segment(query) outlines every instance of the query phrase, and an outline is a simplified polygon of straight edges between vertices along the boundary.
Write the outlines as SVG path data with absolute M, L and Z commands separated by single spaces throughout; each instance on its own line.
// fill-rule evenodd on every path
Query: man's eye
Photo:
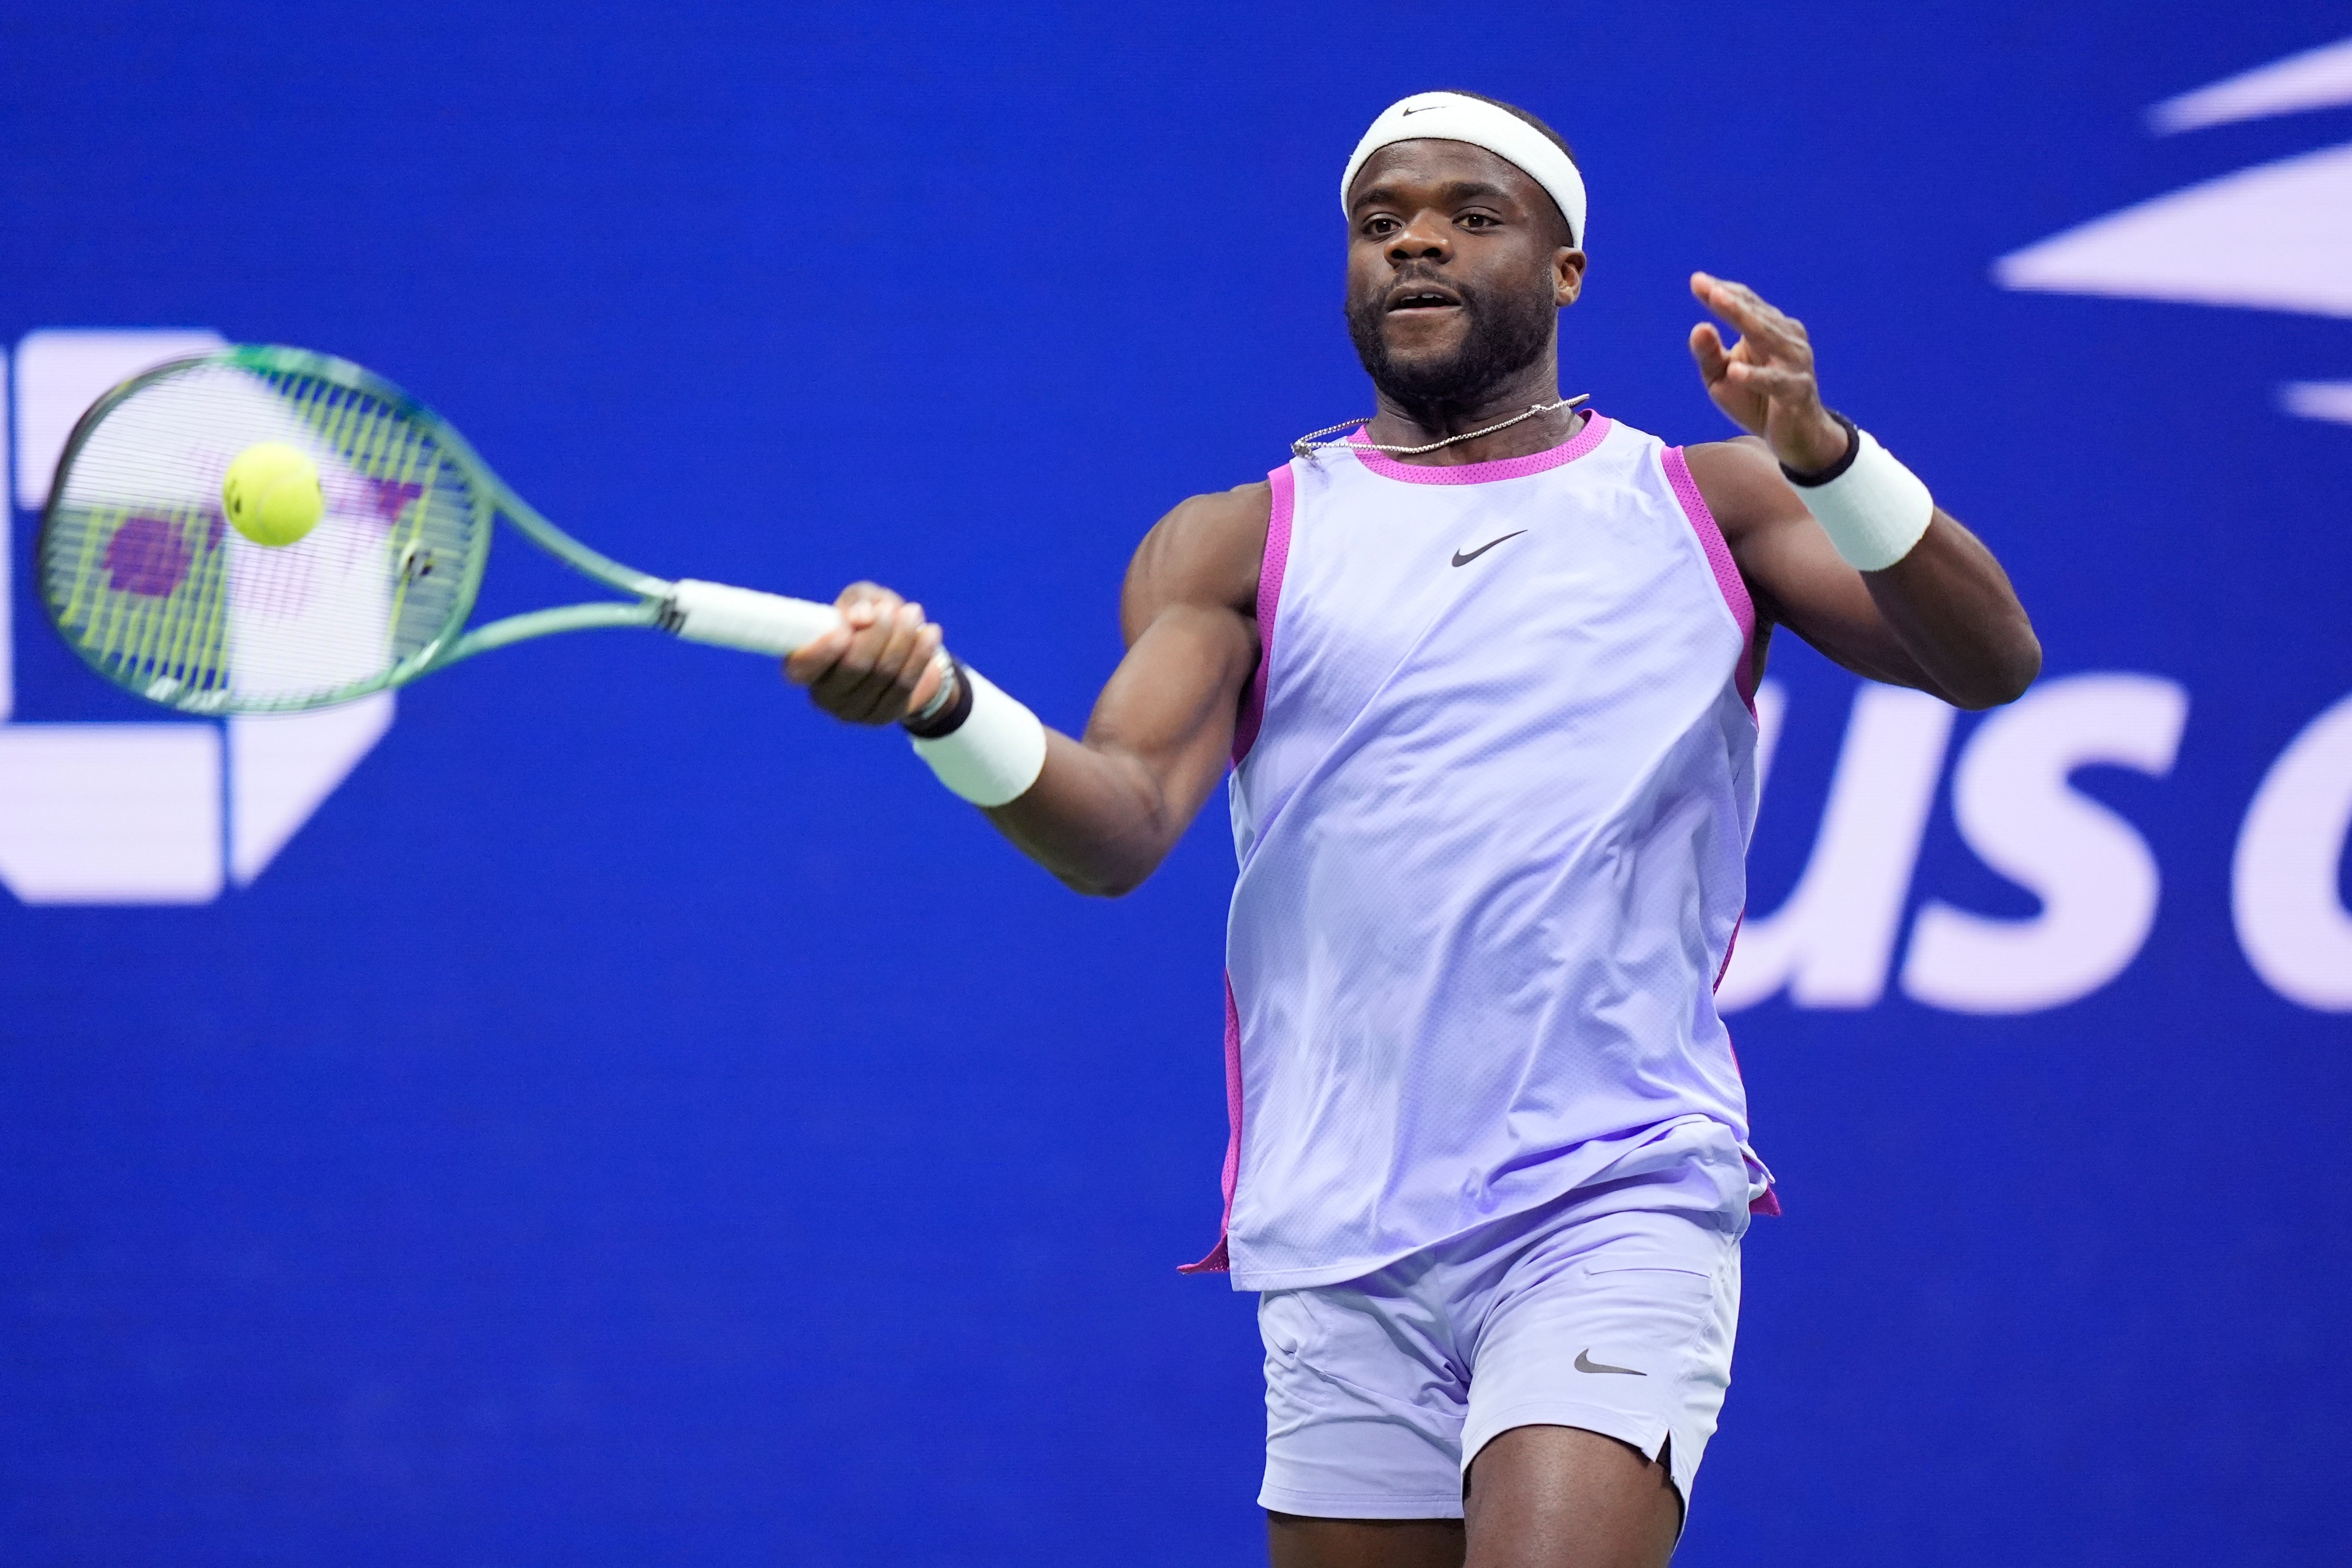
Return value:
M 1477 214 L 1467 214 L 1460 221 L 1468 226 L 1478 227 L 1491 226 L 1496 221 L 1488 215 Z

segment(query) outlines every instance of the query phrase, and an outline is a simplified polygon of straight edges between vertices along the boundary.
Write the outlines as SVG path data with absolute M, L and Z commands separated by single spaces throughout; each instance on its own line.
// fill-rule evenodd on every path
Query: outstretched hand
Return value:
M 1715 322 L 1701 322 L 1693 328 L 1688 343 L 1711 398 L 1736 424 L 1765 439 L 1781 463 L 1800 472 L 1818 471 L 1834 465 L 1846 453 L 1845 429 L 1829 416 L 1820 397 L 1810 342 L 1803 324 L 1776 309 L 1746 286 L 1697 272 L 1690 279 L 1693 296 L 1739 333 L 1738 342 L 1727 347 Z

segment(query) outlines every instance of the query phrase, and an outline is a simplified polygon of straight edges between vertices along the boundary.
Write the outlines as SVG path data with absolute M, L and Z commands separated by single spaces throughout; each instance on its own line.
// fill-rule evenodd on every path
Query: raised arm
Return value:
M 1046 730 L 1044 766 L 1025 793 L 984 813 L 1007 837 L 1070 887 L 1087 895 L 1118 896 L 1138 887 L 1165 857 L 1223 775 L 1243 692 L 1258 661 L 1255 587 L 1271 510 L 1268 486 L 1260 483 L 1185 501 L 1151 529 L 1130 563 L 1120 604 L 1127 654 L 1097 700 L 1082 740 Z M 931 660 L 940 635 L 916 606 L 887 589 L 862 582 L 845 590 L 837 601 L 846 624 L 786 660 L 787 678 L 808 688 L 818 708 L 851 722 L 888 725 L 928 706 L 940 680 Z
M 1840 665 L 1872 679 L 1926 690 L 1962 708 L 1981 709 L 2013 700 L 2040 671 L 2041 650 L 2028 617 L 1998 561 L 1974 535 L 1938 506 L 1900 559 L 1867 571 L 1849 563 L 1781 466 L 1808 478 L 1835 470 L 1859 439 L 1822 405 L 1806 330 L 1744 287 L 1699 274 L 1693 279 L 1694 295 L 1741 334 L 1729 348 L 1711 322 L 1694 329 L 1690 346 L 1711 396 L 1750 437 L 1689 448 L 1690 468 L 1759 606 L 1760 621 L 1783 623 Z

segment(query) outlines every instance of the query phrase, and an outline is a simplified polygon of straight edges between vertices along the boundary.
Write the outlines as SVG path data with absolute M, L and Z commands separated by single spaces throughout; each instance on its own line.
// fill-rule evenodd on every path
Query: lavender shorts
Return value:
M 1261 1505 L 1280 1513 L 1343 1520 L 1461 1517 L 1468 1466 L 1487 1441 L 1516 1426 L 1553 1425 L 1585 1428 L 1631 1444 L 1654 1461 L 1670 1440 L 1672 1477 L 1685 1503 L 1728 1385 L 1739 1292 L 1739 1248 L 1757 1184 L 1730 1131 L 1707 1121 L 1673 1127 L 1586 1184 L 1539 1208 L 1504 1218 L 1343 1284 L 1263 1293 L 1258 1315 L 1266 1353 L 1268 1444 Z

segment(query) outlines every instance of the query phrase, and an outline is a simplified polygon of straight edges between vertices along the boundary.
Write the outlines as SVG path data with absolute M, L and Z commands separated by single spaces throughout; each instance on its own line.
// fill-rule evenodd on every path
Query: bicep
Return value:
M 1126 752 L 1150 767 L 1180 810 L 1194 810 L 1221 775 L 1232 743 L 1242 692 L 1255 672 L 1260 652 L 1254 605 L 1270 500 L 1263 484 L 1187 502 L 1160 521 L 1139 548 L 1122 591 L 1121 615 L 1128 651 L 1100 695 L 1084 737 L 1088 748 Z
M 1087 725 L 1083 742 L 1092 750 L 1125 752 L 1139 761 L 1157 777 L 1171 808 L 1185 816 L 1197 808 L 1222 774 L 1232 746 L 1241 696 L 1255 669 L 1259 649 L 1254 623 L 1228 608 L 1180 604 L 1166 606 L 1140 631 L 1103 689 Z
M 1222 777 L 1234 731 L 1241 692 L 1255 671 L 1259 649 L 1252 611 L 1270 506 L 1266 485 L 1187 501 L 1158 524 L 1136 553 L 1122 595 L 1121 616 L 1127 651 L 1098 699 L 1081 741 L 1048 731 L 1045 762 L 1035 784 L 1020 798 L 988 812 L 992 821 L 1021 847 L 1080 891 L 1116 897 L 1139 884 L 1168 852 Z

